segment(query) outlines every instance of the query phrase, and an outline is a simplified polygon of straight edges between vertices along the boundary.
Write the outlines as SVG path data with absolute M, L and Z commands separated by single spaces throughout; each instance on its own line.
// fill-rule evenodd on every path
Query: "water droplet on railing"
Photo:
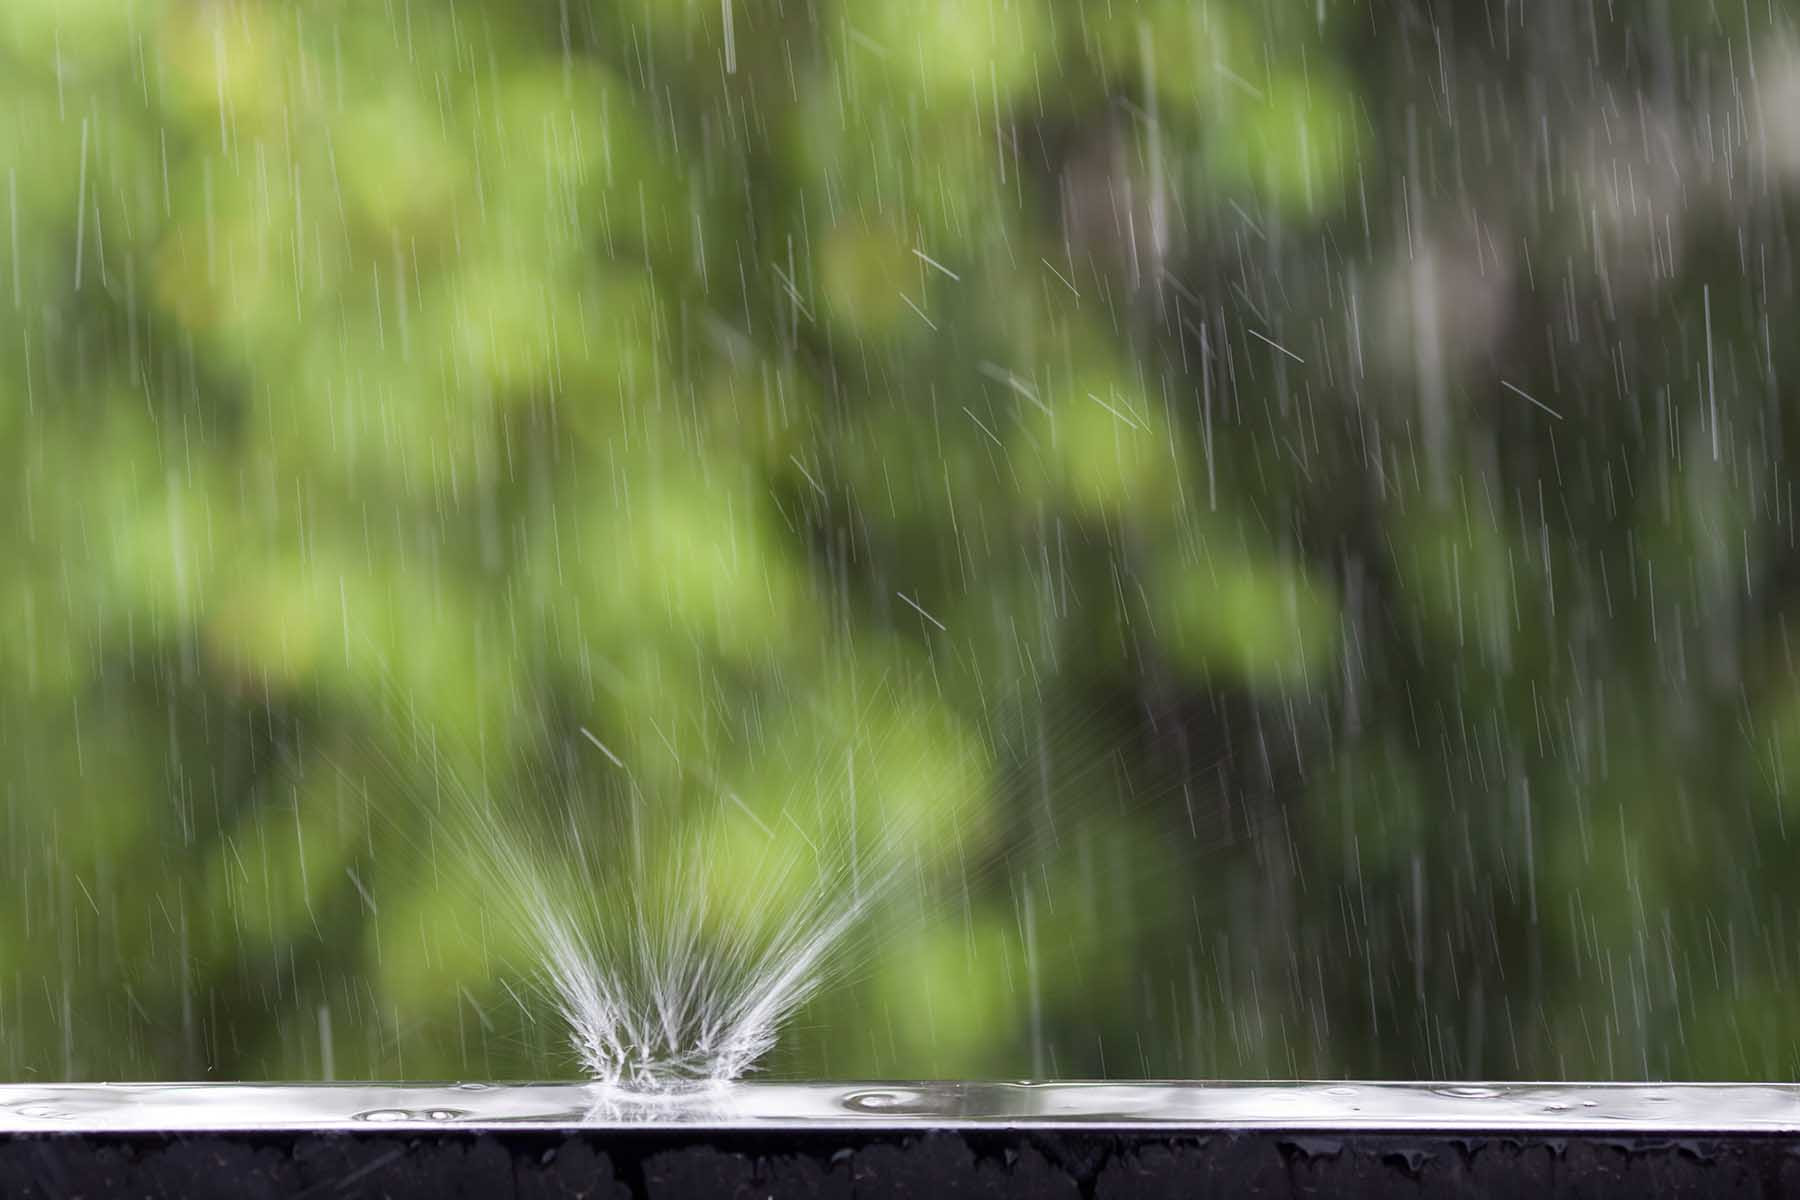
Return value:
M 883 1089 L 852 1092 L 843 1099 L 845 1107 L 858 1112 L 892 1113 L 898 1115 L 924 1111 L 928 1108 L 919 1092 L 901 1089 Z
M 353 1115 L 352 1120 L 381 1123 L 407 1121 L 451 1121 L 470 1116 L 469 1110 L 454 1108 L 441 1107 L 428 1109 L 413 1110 L 394 1108 L 367 1110 Z
M 34 1102 L 19 1106 L 14 1110 L 22 1116 L 41 1119 L 49 1119 L 56 1120 L 72 1118 L 74 1114 L 46 1103 Z

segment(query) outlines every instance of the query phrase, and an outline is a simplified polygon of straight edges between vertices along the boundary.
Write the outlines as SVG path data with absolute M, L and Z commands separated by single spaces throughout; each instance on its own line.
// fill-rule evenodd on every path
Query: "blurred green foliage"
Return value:
M 470 874 L 455 792 L 528 813 L 542 788 L 571 788 L 608 821 L 655 806 L 651 869 L 696 843 L 725 847 L 705 885 L 779 922 L 793 896 L 757 873 L 765 840 L 808 839 L 798 795 L 849 821 L 810 827 L 907 863 L 829 989 L 788 1030 L 772 1067 L 815 1075 L 1788 1075 L 1800 1066 L 1800 1020 L 1786 1012 L 1800 918 L 1792 844 L 1800 707 L 1787 630 L 1799 576 L 1788 471 L 1793 186 L 1768 149 L 1774 102 L 1732 96 L 1794 67 L 1791 4 L 1737 17 L 1685 2 L 1519 16 L 1511 5 L 1181 0 L 458 0 L 457 4 L 160 0 L 9 0 L 0 15 L 0 739 L 0 1073 L 7 1077 L 550 1076 L 572 1070 L 522 934 Z

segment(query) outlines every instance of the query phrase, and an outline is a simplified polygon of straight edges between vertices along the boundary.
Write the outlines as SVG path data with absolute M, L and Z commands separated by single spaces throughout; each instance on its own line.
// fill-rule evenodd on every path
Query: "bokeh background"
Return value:
M 596 807 L 653 804 L 672 856 L 690 829 L 802 840 L 791 798 L 856 807 L 864 840 L 900 839 L 908 866 L 767 1064 L 784 1075 L 1792 1077 L 1800 1044 L 1800 698 L 1790 626 L 1800 611 L 1791 433 L 1800 151 L 1800 13 L 1792 2 L 1465 0 L 6 0 L 0 12 L 0 1067 L 4 1078 L 564 1077 L 576 1069 L 503 902 L 444 863 L 469 849 L 443 782 L 519 805 L 553 785 Z M 780 915 L 781 898 L 722 855 L 707 886 Z

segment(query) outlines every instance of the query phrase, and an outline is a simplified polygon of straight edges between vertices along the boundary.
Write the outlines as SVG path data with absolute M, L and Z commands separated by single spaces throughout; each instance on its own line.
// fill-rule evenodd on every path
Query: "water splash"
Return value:
M 582 1066 L 599 1084 L 640 1094 L 679 1093 L 708 1088 L 743 1076 L 774 1047 L 778 1029 L 829 978 L 830 957 L 867 908 L 867 897 L 848 896 L 822 883 L 810 886 L 804 902 L 772 933 L 744 919 L 751 897 L 720 901 L 704 889 L 694 909 L 676 908 L 653 919 L 642 905 L 635 905 L 626 929 L 618 931 L 601 905 L 588 912 L 565 908 L 539 888 L 525 917 L 544 955 L 545 975 Z M 706 937 L 707 925 L 724 925 L 723 936 Z
M 731 778 L 675 757 L 673 772 L 577 726 L 566 734 L 555 778 L 535 774 L 481 795 L 457 782 L 433 739 L 420 740 L 436 779 L 468 809 L 440 826 L 464 830 L 478 888 L 523 936 L 547 1005 L 563 1023 L 574 1058 L 596 1087 L 629 1103 L 697 1100 L 756 1069 L 793 1015 L 877 945 L 869 927 L 878 914 L 888 932 L 918 928 L 966 906 L 971 889 L 1018 872 L 1026 898 L 1064 843 L 1083 845 L 1086 830 L 1107 817 L 1180 795 L 1219 765 L 1209 754 L 1179 755 L 1123 785 L 1115 773 L 1118 748 L 1154 736 L 1155 715 L 1147 714 L 1109 732 L 1083 710 L 1033 723 L 995 751 L 958 725 L 956 737 L 922 737 L 924 723 L 881 722 L 866 711 L 832 713 L 809 705 L 792 719 L 794 735 L 768 734 Z M 1188 801 L 1188 836 L 1195 846 L 1219 849 L 1259 833 L 1259 823 Z M 809 758 L 798 787 L 767 784 Z M 1122 796 L 1104 815 L 1081 807 L 1103 793 Z M 757 770 L 764 759 L 781 761 L 783 771 Z
M 780 1027 L 833 977 L 846 943 L 894 875 L 903 838 L 885 836 L 874 853 L 859 852 L 855 828 L 842 826 L 823 799 L 810 810 L 794 802 L 779 815 L 800 834 L 799 839 L 779 837 L 739 798 L 730 796 L 732 810 L 749 820 L 712 823 L 672 838 L 647 835 L 644 826 L 661 818 L 633 791 L 623 814 L 568 788 L 555 821 L 535 824 L 486 812 L 476 824 L 495 894 L 510 897 L 511 914 L 540 956 L 542 986 L 568 1030 L 571 1050 L 595 1085 L 639 1097 L 675 1097 L 708 1090 L 746 1075 L 775 1045 Z M 612 819 L 595 837 L 595 810 Z

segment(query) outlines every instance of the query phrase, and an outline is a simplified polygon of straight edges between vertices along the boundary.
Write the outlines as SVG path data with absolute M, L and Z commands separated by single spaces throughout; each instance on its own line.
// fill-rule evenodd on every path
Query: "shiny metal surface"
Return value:
M 670 1096 L 632 1095 L 577 1083 L 474 1084 L 257 1084 L 185 1083 L 0 1085 L 0 1132 L 85 1131 L 165 1131 L 398 1127 L 602 1127 L 654 1124 L 730 1127 L 907 1127 L 1149 1126 L 1420 1130 L 1687 1132 L 1771 1132 L 1800 1130 L 1800 1086 L 1785 1084 L 1623 1084 L 1314 1082 L 1096 1082 L 738 1083 Z

